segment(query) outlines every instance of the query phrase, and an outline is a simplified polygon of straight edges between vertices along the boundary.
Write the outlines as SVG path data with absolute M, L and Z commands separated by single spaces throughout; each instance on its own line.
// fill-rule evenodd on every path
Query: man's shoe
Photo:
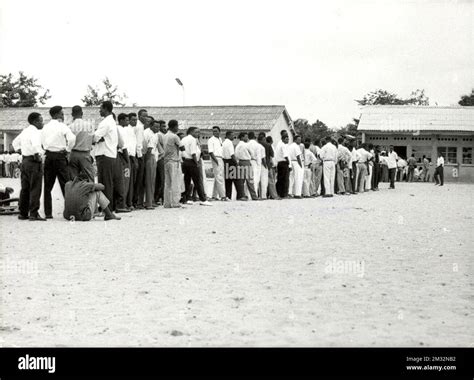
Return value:
M 144 206 L 142 205 L 137 205 L 135 208 L 135 209 L 140 210 L 144 209 Z
M 248 201 L 248 198 L 246 197 L 242 197 L 237 199 L 239 201 Z
M 21 220 L 28 220 L 29 218 L 30 217 L 26 216 L 20 214 L 19 216 L 18 214 L 18 219 Z
M 224 197 L 220 199 L 222 200 L 220 201 L 230 201 L 230 199 L 226 197 Z
M 126 208 L 118 208 L 114 211 L 117 213 L 128 213 L 132 211 Z
M 202 201 L 201 200 L 200 205 L 207 206 L 213 206 L 211 202 L 210 204 L 210 202 L 206 200 L 207 201 Z
M 293 196 L 294 199 L 302 199 L 302 197 L 300 196 Z
M 105 216 L 104 219 L 104 221 L 113 220 L 122 220 L 120 219 L 122 218 L 118 217 L 112 213 L 113 214 L 109 216 Z
M 156 208 L 152 206 L 146 206 L 145 209 L 148 210 L 153 210 Z
M 46 217 L 44 218 L 49 219 L 53 219 L 53 216 L 51 215 L 46 215 Z
M 38 214 L 30 216 L 29 215 L 29 220 L 32 221 L 47 221 L 45 220 L 47 219 L 42 217 Z
M 189 200 L 184 203 L 188 205 L 192 205 L 195 203 L 193 201 Z
M 152 207 L 156 207 L 155 208 L 159 207 L 159 204 L 157 203 L 152 203 Z

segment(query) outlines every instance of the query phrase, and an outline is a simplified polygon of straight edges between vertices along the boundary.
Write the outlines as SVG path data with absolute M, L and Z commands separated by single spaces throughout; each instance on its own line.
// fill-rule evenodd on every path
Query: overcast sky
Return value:
M 21 70 L 38 78 L 43 86 L 50 89 L 52 96 L 47 105 L 60 104 L 66 106 L 79 104 L 88 84 L 98 84 L 105 75 L 128 95 L 128 104 L 163 106 L 182 105 L 182 91 L 175 81 L 176 76 L 184 82 L 187 105 L 285 104 L 292 118 L 320 119 L 332 127 L 344 126 L 360 113 L 354 100 L 379 87 L 407 97 L 413 89 L 424 88 L 432 104 L 445 105 L 456 104 L 462 94 L 469 93 L 474 84 L 473 11 L 474 1 L 369 1 L 263 0 L 215 1 L 211 0 L 151 1 L 140 0 L 108 1 L 0 0 L 0 73 L 6 73 Z

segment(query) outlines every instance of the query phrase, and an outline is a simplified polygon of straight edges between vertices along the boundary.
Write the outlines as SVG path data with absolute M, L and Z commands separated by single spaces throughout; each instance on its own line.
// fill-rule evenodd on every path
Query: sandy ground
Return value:
M 20 221 L 14 216 L 1 216 L 1 284 L 0 343 L 4 346 L 467 346 L 474 343 L 472 282 L 474 241 L 474 185 L 448 184 L 441 188 L 430 184 L 403 184 L 394 191 L 387 190 L 384 183 L 380 192 L 334 198 L 254 202 L 219 202 L 208 208 L 196 205 L 180 210 L 139 211 L 124 215 L 121 221 L 66 222 L 61 218 L 62 196 L 55 186 L 54 220 L 43 222 Z M 19 189 L 19 180 L 7 180 L 1 182 Z

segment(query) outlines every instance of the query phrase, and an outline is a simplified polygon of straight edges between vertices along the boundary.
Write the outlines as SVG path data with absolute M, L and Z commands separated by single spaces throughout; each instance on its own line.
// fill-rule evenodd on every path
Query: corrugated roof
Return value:
M 292 121 L 285 107 L 280 105 L 271 105 L 267 106 L 200 106 L 178 107 L 114 107 L 114 113 L 117 115 L 122 112 L 126 113 L 135 112 L 142 108 L 147 110 L 149 115 L 158 120 L 162 119 L 166 121 L 173 119 L 178 120 L 182 129 L 193 126 L 203 129 L 211 129 L 213 125 L 218 125 L 224 130 L 270 130 L 281 116 L 283 114 L 289 125 L 292 126 Z M 32 112 L 42 113 L 45 123 L 50 120 L 49 107 L 37 107 L 35 108 L 0 108 L 0 130 L 20 130 L 26 127 L 28 114 Z M 92 120 L 98 123 L 100 120 L 99 107 L 83 107 L 84 119 Z M 64 107 L 66 123 L 72 121 L 71 114 L 71 107 Z
M 380 105 L 378 106 L 366 106 L 362 108 L 361 116 L 358 128 L 359 131 L 405 132 L 422 131 L 426 131 L 441 132 L 445 131 L 468 132 L 474 132 L 474 107 L 445 107 L 423 106 L 394 106 Z

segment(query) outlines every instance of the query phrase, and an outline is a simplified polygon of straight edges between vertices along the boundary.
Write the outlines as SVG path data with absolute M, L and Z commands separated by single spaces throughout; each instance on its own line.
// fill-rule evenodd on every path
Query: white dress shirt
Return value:
M 94 140 L 97 144 L 96 145 L 95 156 L 103 155 L 112 158 L 117 158 L 117 149 L 119 145 L 119 137 L 121 141 L 122 141 L 118 131 L 117 125 L 111 114 L 110 114 L 99 123 L 98 128 L 94 134 Z M 105 141 L 98 142 L 103 136 Z
M 135 133 L 135 128 L 130 125 L 124 128 L 124 133 L 126 136 L 124 143 L 130 157 L 131 156 L 136 157 L 137 151 L 137 137 Z
M 128 153 L 128 148 L 127 148 L 128 144 L 128 134 L 125 133 L 125 127 L 121 126 L 122 125 L 117 124 L 117 127 L 119 135 L 122 141 L 122 145 L 119 148 L 119 152 L 123 153 L 123 149 L 127 149 L 127 150 Z
M 196 158 L 199 162 L 201 152 L 196 139 L 190 134 L 189 134 L 181 140 L 181 144 L 185 149 L 183 152 L 183 157 L 186 159 L 193 159 L 192 155 L 195 154 Z
M 22 131 L 12 142 L 12 145 L 15 151 L 21 150 L 23 156 L 32 156 L 36 154 L 42 155 L 44 152 L 42 148 L 41 137 L 41 131 L 33 125 L 30 125 Z
M 258 143 L 259 155 L 260 158 L 258 162 L 260 166 L 262 164 L 262 160 L 265 159 L 266 159 L 266 152 L 265 148 L 262 144 Z
M 389 152 L 387 157 L 386 158 L 388 169 L 392 169 L 397 168 L 397 164 L 398 156 L 396 152 L 394 151 L 390 152 Z
M 235 148 L 235 155 L 236 159 L 241 160 L 251 160 L 252 158 L 251 151 L 247 143 L 243 141 L 240 141 Z
M 219 157 L 223 158 L 223 143 L 220 137 L 218 139 L 214 136 L 212 136 L 208 141 L 208 149 L 209 153 L 213 153 L 215 157 Z
M 337 162 L 337 148 L 333 143 L 329 142 L 322 147 L 320 152 L 320 156 L 323 161 L 332 161 Z
M 444 166 L 444 158 L 441 156 L 437 158 L 437 167 L 442 166 Z
M 338 160 L 341 161 L 345 162 L 347 164 L 351 165 L 352 160 L 352 156 L 351 153 L 348 148 L 341 144 L 339 144 L 338 149 Z
M 302 154 L 300 146 L 295 142 L 294 142 L 289 146 L 288 151 L 290 161 L 297 161 L 297 157 L 300 156 L 300 160 Z
M 136 139 L 137 143 L 136 148 L 136 154 L 138 158 L 142 157 L 143 155 L 144 130 L 144 126 L 142 122 L 138 119 L 136 127 L 134 127 L 134 131 L 136 135 Z M 145 151 L 146 153 L 146 148 Z
M 289 157 L 288 150 L 288 144 L 285 144 L 284 142 L 280 140 L 277 144 L 275 152 L 275 159 L 277 163 L 279 162 L 286 161 L 286 159 L 284 159 Z
M 46 151 L 57 152 L 66 150 L 66 151 L 70 152 L 74 146 L 76 139 L 76 137 L 69 127 L 65 124 L 55 119 L 53 119 L 42 128 L 41 133 L 41 139 L 43 147 Z
M 359 159 L 359 163 L 365 163 L 371 159 L 372 158 L 372 154 L 365 149 L 363 148 L 359 148 L 357 151 L 360 157 Z
M 313 152 L 312 153 L 309 149 L 305 149 L 304 154 L 304 163 L 305 167 L 309 167 L 309 166 L 317 161 L 316 157 Z
M 261 164 L 261 160 L 262 158 L 260 155 L 259 150 L 259 146 L 260 144 L 254 139 L 250 139 L 247 144 L 251 154 L 251 159 L 256 161 L 259 164 Z
M 153 132 L 152 128 L 148 128 L 144 130 L 144 142 L 143 144 L 144 150 L 148 151 L 149 148 L 152 148 L 151 153 L 154 157 L 157 162 L 158 158 L 158 138 L 157 133 Z
M 222 146 L 222 155 L 223 159 L 231 159 L 232 155 L 236 154 L 235 153 L 235 149 L 232 140 L 226 138 L 223 143 Z
M 358 160 L 359 162 L 360 156 L 356 148 L 354 147 L 351 152 L 351 166 L 352 164 L 352 163 L 356 162 L 357 164 Z

